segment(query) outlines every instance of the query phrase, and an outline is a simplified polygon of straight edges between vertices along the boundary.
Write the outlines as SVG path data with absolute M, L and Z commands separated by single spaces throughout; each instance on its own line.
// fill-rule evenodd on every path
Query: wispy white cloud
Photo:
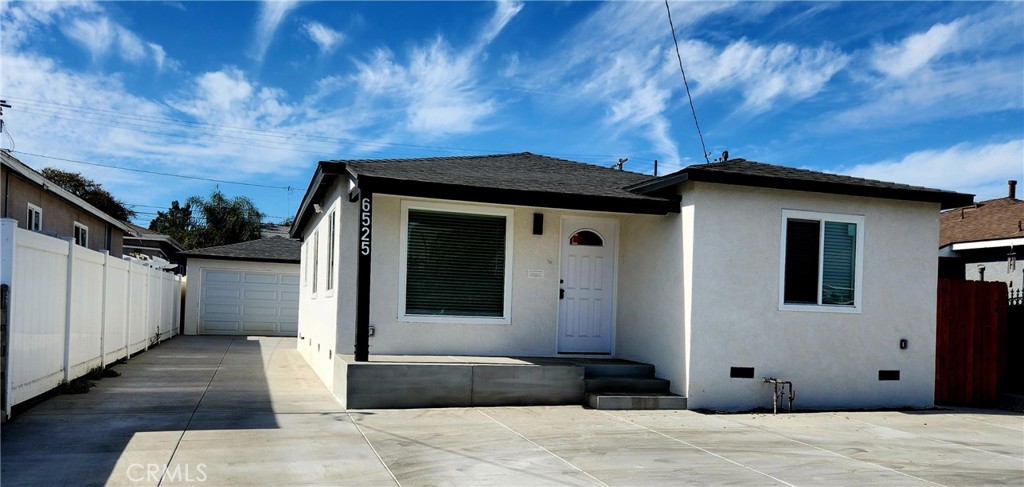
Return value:
M 1022 108 L 1024 104 L 1021 73 L 1024 69 L 1024 58 L 1019 54 L 1024 47 L 1024 16 L 1020 16 L 1020 5 L 1011 3 L 997 4 L 978 13 L 970 14 L 948 22 L 936 23 L 926 30 L 910 34 L 895 42 L 877 45 L 861 55 L 860 65 L 867 68 L 855 79 L 864 102 L 827 116 L 831 123 L 846 130 L 852 128 L 874 129 L 880 127 L 898 126 Z
M 786 43 L 767 46 L 753 44 L 744 38 L 728 45 L 723 49 L 702 60 L 693 71 L 697 87 L 696 94 L 700 95 L 708 92 L 739 89 L 745 102 L 735 111 L 742 111 L 750 115 L 761 113 L 772 108 L 777 102 L 806 99 L 819 93 L 837 72 L 847 65 L 848 57 L 837 49 L 829 47 L 800 47 Z
M 477 74 L 471 58 L 458 55 L 443 39 L 439 38 L 429 45 L 414 48 L 410 54 L 408 63 L 404 65 L 396 62 L 393 53 L 387 50 L 380 50 L 367 62 L 358 62 L 355 80 L 362 91 L 368 95 L 389 98 L 382 103 L 396 103 L 404 107 L 406 128 L 412 132 L 435 137 L 450 134 L 471 132 L 476 127 L 481 119 L 493 113 L 495 102 L 479 88 L 476 78 Z
M 95 20 L 75 19 L 69 24 L 64 27 L 64 34 L 81 45 L 90 52 L 93 58 L 96 59 L 106 55 L 118 35 L 107 18 L 101 18 Z
M 945 148 L 923 150 L 911 153 L 898 160 L 888 160 L 858 165 L 840 172 L 855 176 L 975 194 L 978 201 L 1005 196 L 1006 181 L 1010 179 L 1021 180 L 1024 175 L 1024 138 L 985 144 L 962 143 Z
M 563 103 L 568 111 L 581 104 L 603 106 L 607 113 L 602 123 L 613 136 L 627 138 L 638 136 L 647 139 L 656 151 L 663 155 L 662 166 L 672 170 L 691 160 L 680 155 L 678 145 L 685 142 L 691 155 L 696 147 L 697 160 L 701 160 L 696 133 L 686 126 L 686 133 L 693 133 L 694 137 L 680 138 L 681 128 L 672 127 L 671 118 L 678 110 L 688 110 L 674 48 L 666 33 L 668 25 L 664 5 L 657 3 L 623 3 L 604 4 L 567 34 L 558 55 L 544 61 L 541 66 L 523 70 L 536 75 L 523 81 L 528 88 L 551 86 L 553 80 L 561 85 L 575 88 L 565 94 L 574 101 Z M 748 15 L 763 15 L 775 5 L 756 4 L 757 13 L 751 13 L 750 4 L 719 3 L 677 3 L 673 8 L 675 26 L 680 35 L 680 47 L 690 84 L 698 105 L 713 94 L 738 93 L 744 103 L 732 109 L 747 117 L 768 111 L 781 103 L 791 103 L 809 98 L 821 92 L 827 84 L 847 63 L 847 56 L 831 46 L 803 47 L 787 43 L 759 44 L 743 38 L 717 46 L 705 41 L 682 36 L 710 18 L 731 18 L 743 23 Z
M 169 58 L 163 47 L 156 43 L 143 41 L 139 35 L 108 17 L 99 4 L 87 1 L 70 1 L 66 2 L 26 2 L 7 7 L 1 20 L 4 25 L 3 36 L 6 51 L 32 46 L 23 45 L 26 37 L 42 28 L 57 25 L 66 37 L 86 50 L 95 62 L 113 54 L 128 62 L 139 63 L 152 60 L 159 70 L 166 66 L 177 66 L 177 61 Z
M 522 2 L 505 0 L 500 0 L 495 3 L 496 9 L 490 20 L 480 35 L 478 39 L 476 48 L 479 49 L 489 45 L 515 16 L 522 10 L 524 5 Z
M 961 22 L 957 22 L 935 24 L 926 32 L 914 34 L 905 38 L 897 44 L 875 46 L 871 61 L 873 67 L 891 77 L 898 78 L 905 78 L 917 72 L 929 64 L 932 60 L 940 57 L 950 50 L 956 39 Z
M 303 25 L 303 30 L 312 41 L 316 43 L 321 53 L 326 54 L 331 53 L 339 45 L 345 41 L 345 33 L 335 30 L 321 23 L 313 21 L 314 22 L 308 22 Z
M 496 110 L 496 101 L 479 81 L 480 69 L 477 64 L 483 51 L 522 9 L 523 4 L 515 2 L 496 2 L 493 14 L 470 46 L 461 51 L 456 50 L 440 35 L 427 45 L 413 46 L 405 60 L 399 60 L 390 49 L 378 49 L 365 61 L 356 61 L 356 72 L 352 77 L 362 94 L 374 98 L 382 109 L 389 108 L 403 113 L 405 129 L 412 133 L 430 138 L 466 133 L 480 129 L 482 122 Z
M 268 48 L 271 43 L 279 25 L 298 4 L 297 0 L 266 0 L 261 3 L 256 25 L 256 32 L 252 52 L 252 56 L 257 60 L 262 61 Z

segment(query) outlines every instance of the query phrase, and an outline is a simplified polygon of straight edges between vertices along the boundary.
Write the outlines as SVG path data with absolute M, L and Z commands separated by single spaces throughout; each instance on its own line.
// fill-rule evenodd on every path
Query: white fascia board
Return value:
M 952 244 L 952 250 L 957 251 L 983 249 L 1017 246 L 1024 246 L 1024 238 L 1014 238 L 1010 239 L 990 240 L 986 241 L 972 242 L 956 243 Z

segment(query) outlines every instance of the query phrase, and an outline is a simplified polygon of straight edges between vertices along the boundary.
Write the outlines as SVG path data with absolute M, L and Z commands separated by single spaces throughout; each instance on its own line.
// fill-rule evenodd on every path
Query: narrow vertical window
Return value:
M 312 293 L 316 295 L 318 284 L 318 273 L 319 251 L 318 246 L 319 232 L 318 230 L 314 232 L 313 246 L 312 273 Z
M 26 229 L 37 232 L 42 232 L 42 209 L 30 203 L 27 206 Z
M 785 273 L 785 303 L 817 304 L 819 240 L 819 222 L 790 219 L 787 223 L 787 231 Z
M 335 260 L 336 222 L 336 216 L 334 211 L 332 211 L 329 216 L 328 233 L 328 248 L 327 263 L 326 286 L 326 290 L 332 290 L 334 286 Z
M 85 247 L 88 247 L 88 227 L 78 222 L 74 222 L 74 238 L 75 244 Z
M 303 283 L 304 287 L 308 286 L 309 282 L 309 269 L 311 264 L 310 260 L 310 252 L 311 244 L 307 239 L 303 244 L 302 249 L 303 257 L 300 261 Z

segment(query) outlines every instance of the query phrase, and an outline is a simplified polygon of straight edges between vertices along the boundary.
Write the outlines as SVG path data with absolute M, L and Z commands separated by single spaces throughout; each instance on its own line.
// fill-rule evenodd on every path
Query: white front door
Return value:
M 610 353 L 612 341 L 617 222 L 613 220 L 567 218 L 562 220 L 561 239 L 559 330 L 558 351 L 574 353 Z

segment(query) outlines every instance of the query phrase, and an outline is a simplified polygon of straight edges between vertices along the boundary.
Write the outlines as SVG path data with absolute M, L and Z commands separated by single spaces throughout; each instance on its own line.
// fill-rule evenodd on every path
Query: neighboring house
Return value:
M 184 334 L 295 336 L 297 328 L 299 259 L 300 242 L 278 236 L 234 244 L 193 250 L 180 253 L 181 257 L 187 260 L 187 274 L 188 279 L 184 317 Z
M 120 258 L 123 252 L 123 236 L 131 232 L 129 225 L 114 218 L 56 184 L 5 151 L 0 151 L 0 183 L 3 189 L 2 207 L 0 213 L 1 217 L 16 219 L 19 227 L 63 239 L 70 238 L 78 244 L 96 251 L 109 251 L 110 255 Z
M 268 223 L 261 225 L 261 238 L 266 238 L 276 236 L 288 238 L 290 237 L 290 226 Z
M 172 271 L 183 272 L 178 254 L 186 249 L 172 237 L 137 225 L 127 223 L 132 232 L 124 236 L 124 251 L 125 255 L 140 254 L 152 258 L 158 258 L 180 266 L 175 269 L 167 269 Z
M 737 160 L 693 166 L 660 178 L 527 153 L 420 159 L 328 161 L 319 163 L 297 215 L 291 235 L 303 241 L 299 321 L 300 351 L 343 404 L 347 393 L 345 370 L 373 355 L 431 355 L 575 357 L 613 357 L 653 364 L 658 378 L 671 380 L 671 392 L 688 397 L 688 407 L 739 410 L 772 404 L 763 376 L 793 381 L 803 408 L 931 406 L 935 381 L 936 259 L 923 249 L 936 245 L 940 209 L 970 204 L 970 195 Z
M 1007 197 L 985 201 L 943 212 L 940 218 L 940 277 L 959 279 L 1005 282 L 1012 289 L 1024 288 L 1024 261 L 1018 262 L 1024 258 L 1024 201 L 1016 198 L 1016 180 L 1009 180 Z

